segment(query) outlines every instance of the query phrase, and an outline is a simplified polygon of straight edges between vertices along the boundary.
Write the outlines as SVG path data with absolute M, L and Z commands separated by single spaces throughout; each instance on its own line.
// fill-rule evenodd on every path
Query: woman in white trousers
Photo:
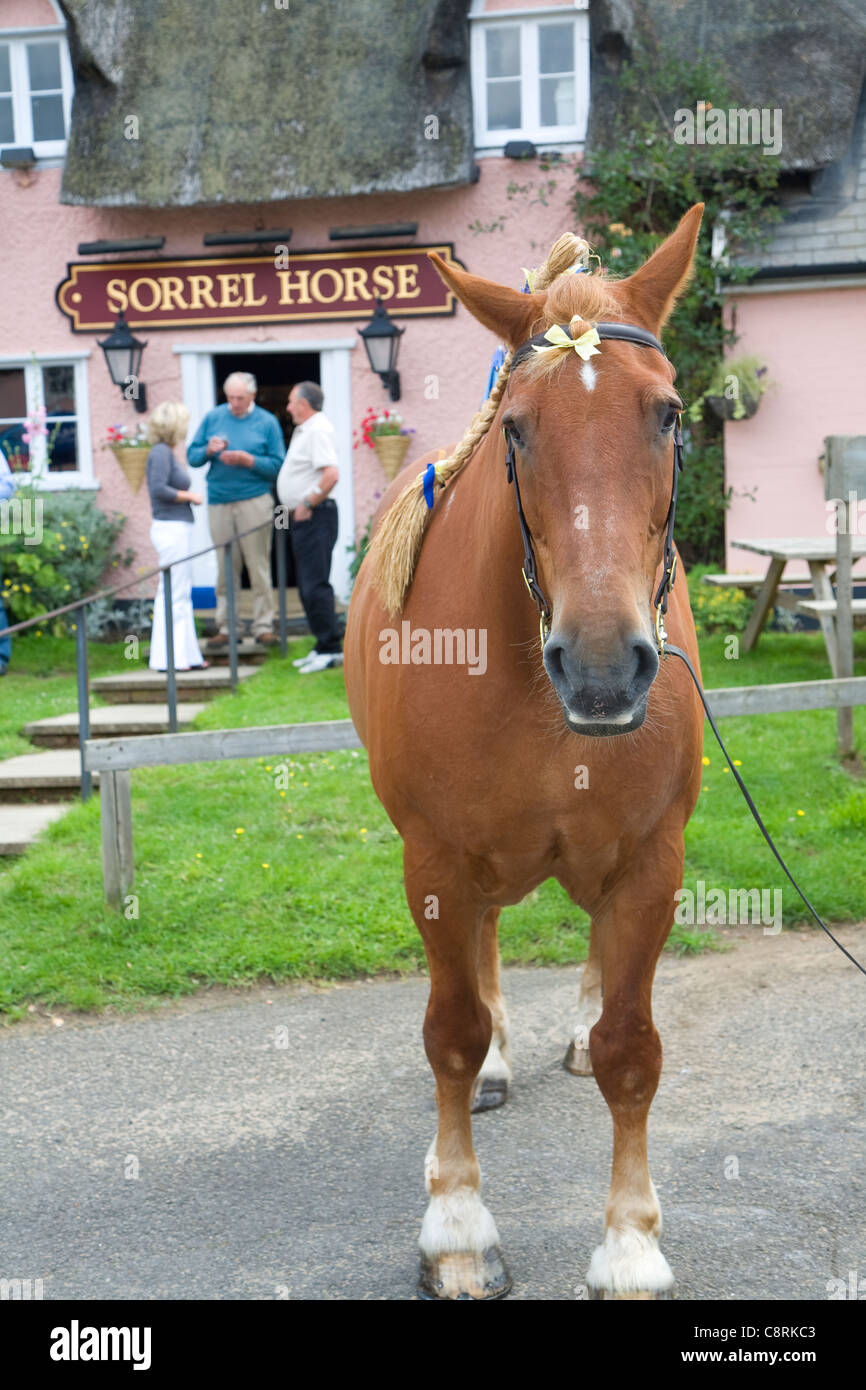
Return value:
M 189 491 L 190 473 L 174 456 L 173 448 L 185 437 L 190 413 L 182 403 L 164 402 L 153 411 L 148 426 L 148 437 L 152 444 L 147 463 L 147 478 L 153 514 L 150 536 L 161 567 L 171 564 L 173 645 L 175 670 L 186 670 L 207 665 L 202 656 L 195 629 L 191 595 L 191 567 L 187 557 L 191 554 L 193 527 L 192 505 L 201 504 L 201 494 Z M 167 670 L 167 651 L 164 588 L 164 577 L 161 573 L 155 600 L 149 662 L 151 670 Z

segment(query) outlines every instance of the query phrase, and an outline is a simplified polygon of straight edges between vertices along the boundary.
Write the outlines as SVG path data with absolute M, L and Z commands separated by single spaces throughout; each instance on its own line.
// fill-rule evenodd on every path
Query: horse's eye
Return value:
M 678 413 L 673 407 L 667 407 L 661 421 L 660 428 L 662 433 L 670 433 L 673 429 L 677 421 Z
M 518 429 L 512 421 L 508 421 L 505 428 L 507 433 L 515 444 L 522 445 L 524 442 Z

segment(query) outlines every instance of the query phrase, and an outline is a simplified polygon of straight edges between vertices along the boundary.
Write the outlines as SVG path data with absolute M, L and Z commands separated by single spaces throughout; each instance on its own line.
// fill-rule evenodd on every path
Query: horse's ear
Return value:
M 704 203 L 697 203 L 685 214 L 676 229 L 638 270 L 616 286 L 626 295 L 630 304 L 643 314 L 657 332 L 662 328 L 691 276 L 698 235 L 704 208 Z
M 541 317 L 546 297 L 545 293 L 525 294 L 497 283 L 468 273 L 445 261 L 436 252 L 427 252 L 440 276 L 476 319 L 503 339 L 512 347 L 520 346 L 530 336 L 533 323 Z

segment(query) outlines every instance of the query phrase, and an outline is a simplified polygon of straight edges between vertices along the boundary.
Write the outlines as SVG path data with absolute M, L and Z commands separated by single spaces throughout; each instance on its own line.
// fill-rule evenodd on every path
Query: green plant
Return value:
M 2 594 L 11 622 L 20 622 L 73 602 L 98 588 L 104 571 L 130 565 L 135 554 L 131 549 L 119 554 L 114 548 L 126 520 L 119 513 L 109 517 L 84 493 L 72 490 L 53 493 L 23 485 L 10 504 L 9 516 L 26 518 L 26 526 L 12 525 L 0 533 L 0 564 L 3 573 Z M 74 614 L 55 620 L 51 630 L 58 632 L 70 629 L 75 620 Z
M 755 144 L 680 144 L 674 139 L 675 113 L 711 99 L 715 107 L 729 109 L 743 105 L 724 72 L 706 58 L 682 60 L 654 48 L 640 53 L 618 75 L 619 111 L 605 148 L 595 150 L 589 167 L 582 168 L 574 202 L 579 223 L 610 272 L 627 275 L 639 268 L 694 202 L 705 202 L 704 228 L 693 277 L 665 329 L 666 350 L 677 369 L 677 385 L 687 405 L 704 396 L 734 334 L 724 324 L 719 268 L 710 261 L 708 231 L 723 221 L 731 260 L 725 275 L 730 282 L 746 281 L 755 271 L 732 257 L 759 249 L 780 215 L 775 200 L 781 161 Z M 721 421 L 710 415 L 689 421 L 685 432 L 686 464 L 680 484 L 677 535 L 685 560 L 720 562 L 723 553 L 724 513 L 732 493 L 724 487 Z
M 353 585 L 370 544 L 372 524 L 374 515 L 372 511 L 364 529 L 356 543 L 351 544 L 346 548 L 352 556 L 349 568 L 349 574 Z M 374 500 L 378 500 L 380 494 L 376 493 Z
M 717 632 L 735 633 L 744 631 L 755 600 L 739 588 L 721 589 L 703 583 L 703 575 L 711 571 L 710 566 L 698 566 L 688 572 L 689 597 L 698 638 Z
M 722 360 L 717 364 L 706 391 L 691 404 L 689 410 L 689 420 L 696 423 L 702 419 L 706 404 L 710 403 L 721 418 L 741 419 L 755 412 L 762 396 L 767 388 L 766 369 L 755 356 L 744 356 L 739 358 Z M 730 411 L 717 408 L 720 401 L 726 408 L 730 402 Z

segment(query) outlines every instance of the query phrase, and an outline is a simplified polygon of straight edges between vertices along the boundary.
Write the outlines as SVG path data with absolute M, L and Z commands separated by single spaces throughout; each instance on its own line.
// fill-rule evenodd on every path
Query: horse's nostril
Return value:
M 543 660 L 549 676 L 553 682 L 564 676 L 563 659 L 563 646 L 560 640 L 550 637 L 544 647 Z
M 639 687 L 648 688 L 657 674 L 659 663 L 658 653 L 656 648 L 647 638 L 641 637 L 634 641 L 633 646 L 635 663 L 634 682 Z

